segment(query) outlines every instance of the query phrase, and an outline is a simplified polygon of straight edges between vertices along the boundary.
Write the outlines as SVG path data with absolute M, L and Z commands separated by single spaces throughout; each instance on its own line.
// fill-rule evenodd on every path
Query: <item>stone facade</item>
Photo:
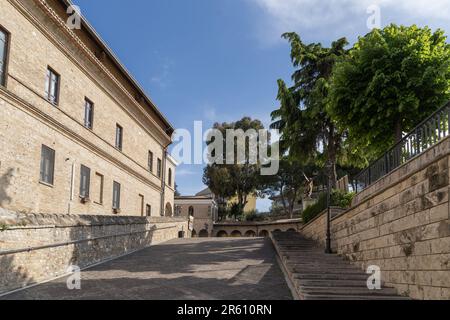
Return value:
M 174 208 L 175 165 L 173 161 L 166 161 L 166 150 L 171 141 L 172 127 L 104 45 L 84 22 L 81 30 L 70 30 L 64 25 L 67 18 L 65 0 L 6 0 L 0 2 L 0 24 L 10 35 L 6 87 L 0 86 L 0 171 L 0 207 L 26 212 L 112 215 L 113 180 L 121 184 L 121 198 L 120 215 L 146 215 L 150 205 L 151 216 L 165 215 L 165 208 Z M 54 183 L 50 185 L 40 182 L 41 145 L 49 147 L 55 151 Z M 45 98 L 46 71 L 49 66 L 60 75 L 59 103 L 55 106 Z M 86 203 L 80 202 L 80 165 L 90 168 L 90 197 Z M 92 130 L 84 126 L 84 110 L 86 98 L 94 103 L 94 119 Z M 115 146 L 116 125 L 123 127 L 123 147 L 120 151 Z M 153 153 L 153 169 L 151 173 L 148 164 L 148 151 Z M 161 177 L 157 176 L 157 162 L 159 158 L 163 162 Z M 172 171 L 172 183 L 168 185 L 169 170 Z
M 66 274 L 69 266 L 77 266 L 82 268 L 169 240 L 183 236 L 189 237 L 187 219 L 178 218 L 89 215 L 62 215 L 13 213 L 0 209 L 0 274 L 0 294 L 25 286 L 51 279 Z
M 450 209 L 449 205 L 450 157 L 450 137 L 441 142 L 381 179 L 356 196 L 352 208 L 332 220 L 332 244 L 334 251 L 359 265 L 363 269 L 375 264 L 381 268 L 383 280 L 387 286 L 395 287 L 401 294 L 417 299 L 450 299 Z M 317 240 L 322 244 L 325 242 L 325 213 L 303 227 L 302 232 L 305 236 Z
M 213 198 L 205 196 L 183 196 L 175 198 L 176 216 L 183 217 L 193 216 L 193 224 L 192 237 L 209 237 L 213 235 L 213 226 L 218 217 L 218 208 L 216 203 Z
M 218 237 L 269 237 L 271 232 L 275 232 L 279 231 L 284 232 L 288 231 L 291 232 L 299 232 L 299 231 L 303 225 L 301 219 L 294 219 L 290 220 L 283 220 L 271 222 L 247 222 L 225 223 L 218 223 L 214 224 L 213 236 Z

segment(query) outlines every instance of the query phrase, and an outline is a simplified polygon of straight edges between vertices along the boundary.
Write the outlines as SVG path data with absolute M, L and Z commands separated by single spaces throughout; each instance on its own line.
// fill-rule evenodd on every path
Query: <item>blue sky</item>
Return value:
M 290 47 L 280 36 L 284 31 L 297 31 L 305 42 L 321 42 L 327 45 L 335 39 L 345 36 L 352 42 L 369 31 L 366 23 L 369 16 L 366 9 L 373 4 L 379 5 L 382 25 L 390 23 L 428 25 L 433 28 L 450 29 L 450 5 L 448 0 L 337 0 L 126 0 L 74 0 L 82 12 L 175 127 L 192 130 L 194 121 L 203 121 L 205 131 L 215 122 L 232 121 L 248 115 L 269 124 L 270 112 L 276 107 L 277 79 L 282 78 L 288 81 L 293 70 L 289 59 Z M 178 168 L 176 178 L 181 193 L 187 195 L 193 194 L 203 189 L 201 165 L 183 165 Z M 258 202 L 259 210 L 267 210 L 270 204 L 266 199 Z

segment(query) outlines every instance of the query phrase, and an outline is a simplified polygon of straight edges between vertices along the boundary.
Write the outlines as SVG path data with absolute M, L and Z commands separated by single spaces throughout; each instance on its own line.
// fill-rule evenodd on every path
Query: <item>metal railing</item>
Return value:
M 355 177 L 354 182 L 355 191 L 359 192 L 365 189 L 378 180 L 402 165 L 414 157 L 422 153 L 445 138 L 450 135 L 450 101 L 422 122 L 399 142 L 373 163 Z

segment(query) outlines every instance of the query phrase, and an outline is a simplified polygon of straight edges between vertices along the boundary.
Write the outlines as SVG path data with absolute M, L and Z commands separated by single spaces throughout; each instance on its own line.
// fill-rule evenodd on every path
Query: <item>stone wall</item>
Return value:
M 416 299 L 450 299 L 450 218 L 449 195 L 450 138 L 448 138 L 410 161 L 357 195 L 352 208 L 332 219 L 332 246 L 334 251 L 365 269 L 371 264 L 381 267 L 383 280 L 387 286 L 395 287 L 400 293 Z M 325 238 L 325 213 L 303 227 L 302 233 L 307 237 L 312 238 L 324 243 Z
M 121 184 L 121 214 L 134 215 L 145 214 L 146 204 L 151 205 L 153 216 L 160 216 L 161 207 L 162 181 L 156 174 L 157 159 L 163 159 L 163 150 L 170 142 L 170 138 L 149 114 L 150 109 L 139 105 L 134 97 L 122 89 L 106 72 L 102 63 L 92 58 L 93 53 L 86 49 L 75 35 L 59 25 L 57 18 L 41 5 L 45 1 L 37 0 L 10 0 L 0 2 L 0 25 L 10 33 L 10 45 L 6 87 L 0 87 L 0 191 L 0 206 L 15 211 L 76 214 L 113 214 L 112 203 L 113 180 Z M 55 150 L 55 165 L 54 184 L 48 185 L 40 182 L 40 161 L 42 144 Z M 60 75 L 59 104 L 55 106 L 47 101 L 45 94 L 45 79 L 48 65 Z M 80 165 L 88 166 L 91 170 L 90 202 L 80 202 Z M 84 107 L 86 97 L 95 104 L 93 129 L 84 127 Z M 123 128 L 123 147 L 121 151 L 115 148 L 115 132 L 117 123 Z M 172 187 L 166 186 L 166 203 L 173 205 L 174 183 Z M 153 173 L 148 169 L 148 150 L 154 152 Z
M 213 236 L 218 237 L 268 237 L 271 232 L 278 231 L 293 231 L 298 232 L 302 224 L 301 219 L 290 219 L 288 220 L 282 220 L 270 222 L 256 222 L 216 223 L 214 225 Z
M 189 236 L 187 220 L 178 218 L 156 218 L 113 216 L 91 216 L 32 214 L 21 214 L 13 213 L 0 209 L 0 294 L 25 286 L 57 277 L 65 274 L 69 266 L 74 265 L 82 268 L 172 239 L 179 237 L 179 232 L 183 231 L 185 236 Z

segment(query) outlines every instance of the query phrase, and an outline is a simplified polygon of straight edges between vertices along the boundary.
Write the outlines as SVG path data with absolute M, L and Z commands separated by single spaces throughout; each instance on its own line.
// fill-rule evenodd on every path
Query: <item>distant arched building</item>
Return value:
M 175 204 L 177 208 L 178 214 L 181 217 L 193 217 L 193 228 L 196 232 L 198 237 L 207 237 L 212 236 L 213 226 L 218 217 L 218 207 L 214 199 L 214 198 L 206 196 L 180 196 L 175 198 Z

